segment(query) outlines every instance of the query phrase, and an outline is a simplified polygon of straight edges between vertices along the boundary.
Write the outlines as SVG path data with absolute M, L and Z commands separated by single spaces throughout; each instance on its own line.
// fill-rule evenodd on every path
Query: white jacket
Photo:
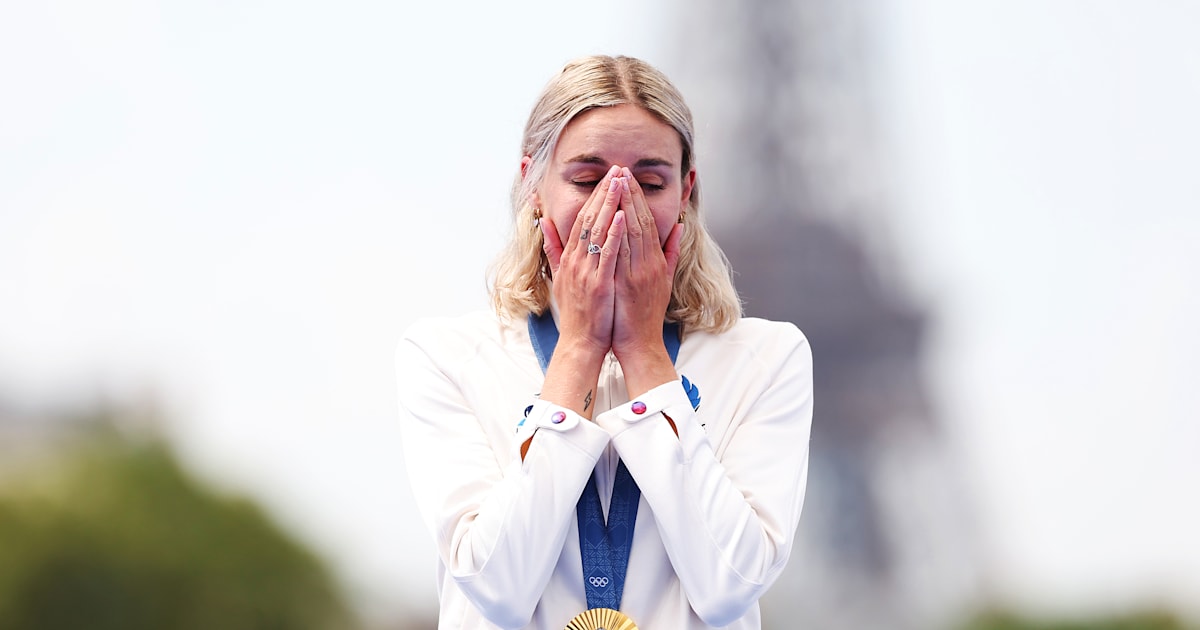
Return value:
M 811 351 L 805 336 L 792 324 L 745 318 L 724 334 L 685 333 L 675 369 L 698 388 L 702 403 L 695 412 L 679 380 L 668 382 L 638 398 L 648 407 L 642 415 L 632 414 L 620 366 L 611 353 L 604 362 L 595 399 L 598 415 L 592 423 L 567 410 L 567 420 L 555 425 L 549 418 L 561 408 L 536 399 L 544 379 L 524 320 L 504 322 L 488 312 L 458 318 L 423 320 L 410 327 L 398 347 L 397 360 L 404 451 L 416 501 L 437 545 L 441 628 L 529 628 L 559 630 L 586 607 L 575 508 L 588 476 L 595 470 L 602 503 L 606 512 L 618 457 L 623 460 L 642 491 L 621 609 L 644 630 L 760 627 L 757 600 L 778 576 L 788 558 L 805 492 L 813 402 Z M 534 435 L 524 461 L 519 455 L 519 443 Z M 676 422 L 678 437 L 664 418 L 664 412 Z

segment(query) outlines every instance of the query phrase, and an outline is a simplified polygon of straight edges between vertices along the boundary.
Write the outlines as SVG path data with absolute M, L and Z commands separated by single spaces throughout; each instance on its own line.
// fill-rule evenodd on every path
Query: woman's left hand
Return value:
M 626 229 L 616 265 L 616 290 L 612 350 L 625 371 L 631 395 L 640 393 L 629 378 L 646 371 L 666 376 L 661 359 L 666 359 L 666 368 L 671 365 L 662 340 L 662 327 L 671 296 L 674 277 L 684 225 L 675 224 L 662 246 L 653 214 L 641 188 L 628 168 L 621 171 L 627 188 L 621 199 L 620 207 L 625 216 Z M 647 389 L 665 381 L 659 381 L 648 385 Z M 674 369 L 670 368 L 670 378 L 674 378 Z

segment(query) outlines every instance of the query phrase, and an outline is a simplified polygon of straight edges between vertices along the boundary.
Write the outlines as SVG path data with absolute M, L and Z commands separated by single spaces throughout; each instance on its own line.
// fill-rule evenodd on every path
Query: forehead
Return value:
M 659 160 L 678 167 L 682 160 L 682 144 L 676 130 L 641 107 L 627 104 L 610 107 L 594 108 L 576 116 L 565 128 L 556 147 L 553 160 L 558 164 L 584 157 L 600 158 L 604 163 L 631 166 L 641 160 Z

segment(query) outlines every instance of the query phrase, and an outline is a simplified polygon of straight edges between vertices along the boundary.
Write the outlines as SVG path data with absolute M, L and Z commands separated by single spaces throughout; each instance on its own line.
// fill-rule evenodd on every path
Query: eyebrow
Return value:
M 659 158 L 644 158 L 637 161 L 631 168 L 633 169 L 653 167 L 672 167 L 673 165 L 670 161 Z M 607 161 L 598 156 L 589 154 L 581 154 L 565 161 L 569 164 L 575 163 L 590 164 L 603 166 L 608 164 Z

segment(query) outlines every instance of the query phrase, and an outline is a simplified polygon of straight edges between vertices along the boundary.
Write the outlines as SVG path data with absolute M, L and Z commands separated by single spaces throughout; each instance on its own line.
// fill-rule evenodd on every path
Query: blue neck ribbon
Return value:
M 622 461 L 618 461 L 607 522 L 604 518 L 595 475 L 590 476 L 576 507 L 585 591 L 588 608 L 608 608 L 619 611 L 622 597 L 640 496 L 640 490 Z M 533 348 L 544 373 L 547 369 L 559 336 L 549 308 L 541 316 L 529 315 L 529 331 Z M 676 361 L 681 343 L 678 324 L 667 322 L 663 328 L 664 343 L 673 363 Z

